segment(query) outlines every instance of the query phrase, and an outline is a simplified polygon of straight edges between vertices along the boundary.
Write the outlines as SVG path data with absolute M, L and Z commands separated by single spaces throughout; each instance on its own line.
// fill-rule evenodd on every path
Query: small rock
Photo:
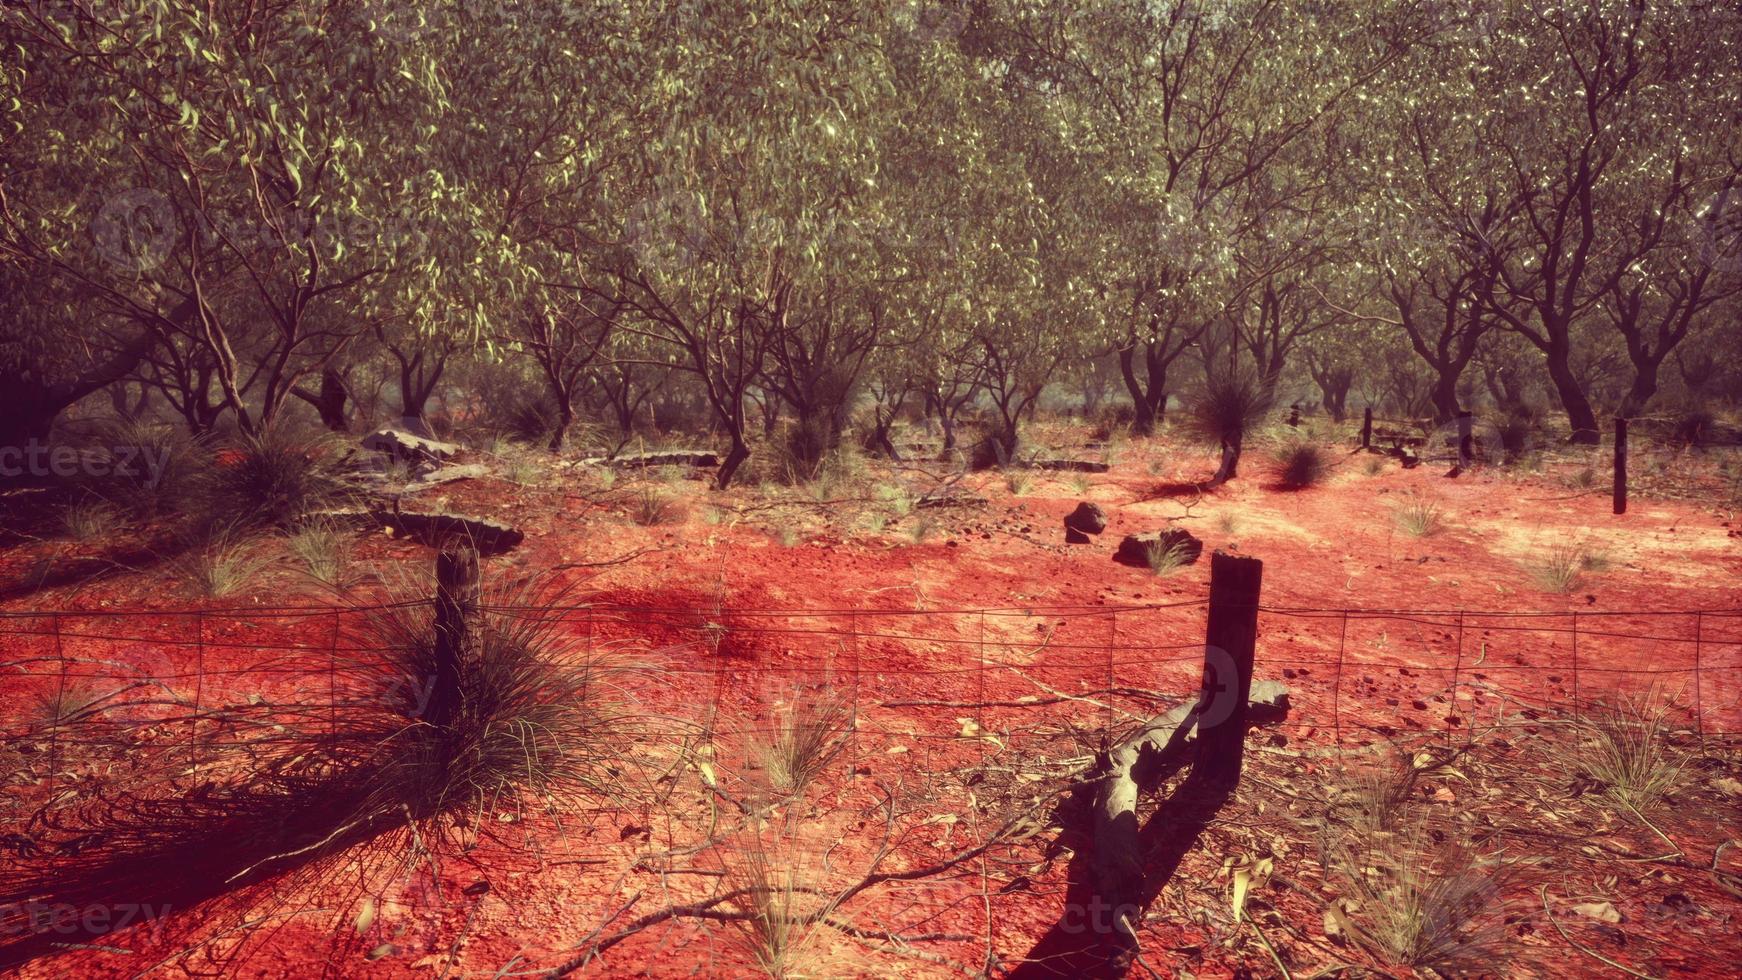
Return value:
M 1085 501 L 1079 503 L 1075 510 L 1064 518 L 1064 526 L 1068 532 L 1077 532 L 1081 535 L 1092 535 L 1102 533 L 1108 525 L 1107 515 L 1100 506 L 1092 502 Z M 1067 542 L 1072 540 L 1067 532 Z
M 1086 534 L 1074 528 L 1067 526 L 1065 536 L 1066 543 L 1071 544 L 1086 544 L 1091 543 L 1091 538 Z

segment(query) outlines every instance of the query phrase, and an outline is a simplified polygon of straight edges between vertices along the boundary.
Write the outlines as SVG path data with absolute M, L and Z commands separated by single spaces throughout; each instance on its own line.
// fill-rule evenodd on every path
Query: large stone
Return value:
M 1147 568 L 1151 565 L 1150 556 L 1158 550 L 1164 552 L 1171 548 L 1179 548 L 1182 565 L 1195 563 L 1202 554 L 1203 546 L 1201 541 L 1183 529 L 1172 528 L 1162 531 L 1128 535 L 1122 540 L 1114 556 L 1116 562 L 1136 567 Z
M 1079 503 L 1076 509 L 1064 518 L 1064 525 L 1067 532 L 1074 531 L 1086 535 L 1099 534 L 1107 528 L 1108 520 L 1104 510 L 1093 502 L 1084 501 Z
M 371 433 L 360 441 L 364 449 L 385 454 L 397 460 L 415 461 L 420 459 L 443 460 L 450 458 L 460 450 L 457 445 L 428 438 L 393 427 L 386 427 Z

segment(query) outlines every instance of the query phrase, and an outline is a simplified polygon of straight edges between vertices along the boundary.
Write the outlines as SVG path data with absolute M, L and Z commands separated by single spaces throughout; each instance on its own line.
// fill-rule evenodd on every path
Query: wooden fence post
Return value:
M 426 679 L 432 685 L 424 719 L 432 725 L 444 726 L 452 722 L 460 704 L 460 680 L 463 666 L 475 643 L 476 617 L 481 589 L 478 552 L 468 542 L 445 546 L 437 555 L 436 570 L 434 677 Z
M 1615 417 L 1614 422 L 1614 465 L 1613 488 L 1613 513 L 1618 516 L 1626 513 L 1627 505 L 1628 420 L 1624 417 Z
M 1192 777 L 1229 788 L 1239 780 L 1254 665 L 1263 564 L 1261 560 L 1217 551 L 1212 556 L 1203 686 L 1200 697 L 1199 739 Z
M 1457 466 L 1460 471 L 1467 470 L 1474 462 L 1474 413 L 1468 410 L 1460 411 L 1457 421 L 1458 425 L 1458 459 Z
M 1372 407 L 1370 404 L 1365 408 L 1363 424 L 1361 432 L 1361 444 L 1362 448 L 1370 448 L 1373 423 L 1373 414 Z

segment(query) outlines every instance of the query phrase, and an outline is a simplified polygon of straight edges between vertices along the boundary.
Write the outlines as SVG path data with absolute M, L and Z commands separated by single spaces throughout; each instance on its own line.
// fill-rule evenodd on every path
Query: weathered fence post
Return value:
M 1199 738 L 1192 776 L 1216 785 L 1231 786 L 1238 781 L 1242 765 L 1247 710 L 1252 684 L 1263 561 L 1218 551 L 1212 555 L 1204 670 L 1200 702 Z
M 425 720 L 434 725 L 445 726 L 451 722 L 460 705 L 460 681 L 463 665 L 474 644 L 477 608 L 481 590 L 478 552 L 468 543 L 447 544 L 438 554 L 436 565 L 437 593 L 435 598 L 434 649 L 434 677 L 426 679 L 431 685 Z
M 1361 432 L 1361 445 L 1363 449 L 1371 447 L 1371 441 L 1373 422 L 1373 413 L 1372 406 L 1369 405 L 1365 407 L 1363 424 Z
M 1468 410 L 1460 411 L 1457 421 L 1458 425 L 1458 459 L 1457 466 L 1460 472 L 1466 470 L 1473 464 L 1474 450 L 1474 413 Z
M 1613 488 L 1613 514 L 1618 515 L 1625 514 L 1627 509 L 1628 420 L 1624 417 L 1616 417 L 1614 421 L 1614 465 Z

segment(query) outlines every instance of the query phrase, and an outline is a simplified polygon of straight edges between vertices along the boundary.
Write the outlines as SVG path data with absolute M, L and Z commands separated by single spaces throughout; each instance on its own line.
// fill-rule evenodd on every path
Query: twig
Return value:
M 1546 918 L 1566 942 L 1574 948 L 1609 966 L 1641 980 L 1660 980 L 1655 976 L 1637 971 L 1584 946 L 1573 940 L 1552 915 L 1547 893 L 1547 885 L 1540 887 L 1540 895 L 1542 899 Z

